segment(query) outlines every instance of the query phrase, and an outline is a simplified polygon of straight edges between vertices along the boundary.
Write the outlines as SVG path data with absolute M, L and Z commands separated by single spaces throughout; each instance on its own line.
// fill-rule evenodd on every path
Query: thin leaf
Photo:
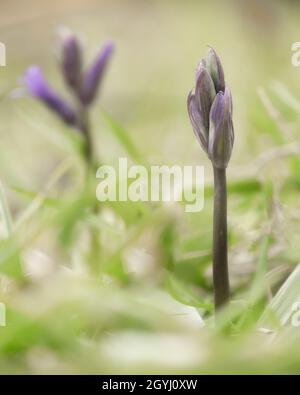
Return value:
M 103 117 L 110 130 L 117 139 L 123 148 L 125 149 L 132 159 L 138 163 L 144 163 L 145 161 L 134 143 L 130 137 L 129 133 L 124 129 L 122 125 L 115 120 L 112 116 L 105 112 L 102 112 Z

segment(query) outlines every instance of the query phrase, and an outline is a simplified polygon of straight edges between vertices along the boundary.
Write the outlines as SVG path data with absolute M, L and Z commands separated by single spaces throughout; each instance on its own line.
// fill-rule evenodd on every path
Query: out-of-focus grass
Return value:
M 300 109 L 299 71 L 290 65 L 290 44 L 297 39 L 299 7 L 296 3 L 269 1 L 240 2 L 156 1 L 53 1 L 47 5 L 31 0 L 21 2 L 9 0 L 1 3 L 0 40 L 6 43 L 8 51 L 8 66 L 0 71 L 0 168 L 1 182 L 0 301 L 7 305 L 7 327 L 0 327 L 0 372 L 5 373 L 140 373 L 145 372 L 300 373 L 300 358 L 296 345 L 299 340 L 299 329 L 290 327 L 287 314 L 300 297 L 297 265 L 299 261 Z M 31 62 L 41 64 L 54 85 L 61 87 L 52 45 L 55 29 L 60 25 L 67 25 L 83 36 L 89 55 L 108 37 L 116 40 L 117 50 L 93 113 L 94 136 L 102 163 L 115 164 L 120 156 L 127 156 L 132 163 L 155 164 L 204 164 L 206 173 L 205 206 L 201 213 L 185 214 L 183 206 L 125 202 L 101 204 L 101 214 L 97 215 L 90 209 L 95 200 L 95 189 L 84 189 L 84 170 L 81 157 L 82 141 L 31 98 L 16 98 L 20 76 Z M 233 162 L 229 169 L 229 213 L 230 267 L 233 296 L 232 304 L 221 315 L 215 329 L 212 316 L 211 241 L 212 189 L 209 164 L 194 139 L 186 112 L 186 94 L 192 86 L 196 63 L 205 52 L 207 44 L 213 45 L 221 56 L 234 99 L 234 118 L 236 135 Z M 101 248 L 100 255 L 91 255 L 88 229 L 91 225 L 98 232 Z M 89 271 L 91 258 L 100 271 L 97 276 Z

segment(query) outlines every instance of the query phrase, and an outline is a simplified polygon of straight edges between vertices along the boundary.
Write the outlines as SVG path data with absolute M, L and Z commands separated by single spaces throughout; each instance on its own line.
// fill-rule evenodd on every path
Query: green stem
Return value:
M 78 105 L 81 123 L 80 128 L 83 135 L 85 139 L 86 146 L 85 147 L 85 155 L 87 171 L 86 178 L 86 186 L 88 193 L 90 193 L 90 189 L 94 187 L 94 174 L 96 171 L 96 163 L 93 143 L 89 119 L 88 113 L 84 107 L 80 104 Z M 88 255 L 88 259 L 91 269 L 94 274 L 98 274 L 100 265 L 99 264 L 100 255 L 101 251 L 99 239 L 99 234 L 97 229 L 92 225 L 90 228 L 90 251 Z M 99 208 L 96 202 L 92 206 L 92 210 L 95 215 L 99 215 Z
M 219 169 L 214 166 L 214 208 L 213 231 L 213 278 L 214 286 L 215 308 L 218 309 L 226 304 L 229 300 L 230 296 L 230 292 L 228 268 L 228 257 L 227 234 L 227 198 L 226 175 L 226 169 Z

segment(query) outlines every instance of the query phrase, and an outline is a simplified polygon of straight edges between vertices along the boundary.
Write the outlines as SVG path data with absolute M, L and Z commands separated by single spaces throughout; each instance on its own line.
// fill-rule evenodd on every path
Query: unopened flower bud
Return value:
M 234 135 L 232 120 L 232 100 L 230 91 L 225 84 L 223 69 L 220 60 L 215 51 L 211 48 L 206 58 L 201 61 L 196 72 L 196 84 L 195 91 L 190 93 L 188 97 L 188 111 L 195 135 L 204 150 L 208 155 L 215 167 L 220 168 L 226 168 L 231 155 L 233 145 Z
M 27 71 L 24 76 L 23 80 L 27 86 L 29 93 L 33 96 L 39 99 L 43 102 L 52 110 L 63 120 L 68 124 L 75 126 L 76 124 L 76 115 L 73 109 L 50 87 L 43 74 L 41 69 L 37 66 L 31 66 Z
M 68 86 L 77 91 L 78 91 L 80 84 L 82 69 L 82 52 L 80 44 L 78 38 L 72 34 L 68 33 L 64 35 L 62 42 L 62 69 L 64 78 Z
M 207 152 L 208 144 L 208 131 L 203 124 L 202 119 L 202 118 L 199 111 L 198 110 L 194 93 L 190 92 L 189 96 L 188 97 L 188 111 L 189 115 L 193 128 L 194 133 L 198 141 L 202 147 L 205 152 Z
M 215 168 L 225 169 L 227 166 L 230 159 L 234 140 L 234 134 L 231 113 L 232 105 L 231 96 L 228 88 L 226 88 L 224 93 L 220 91 L 217 95 L 212 106 L 210 113 L 210 127 L 209 132 L 208 155 Z
M 109 60 L 112 54 L 114 48 L 113 43 L 109 42 L 104 47 L 98 56 L 95 61 L 87 71 L 83 77 L 80 95 L 81 100 L 84 105 L 88 105 L 93 102 L 97 94 L 104 74 Z

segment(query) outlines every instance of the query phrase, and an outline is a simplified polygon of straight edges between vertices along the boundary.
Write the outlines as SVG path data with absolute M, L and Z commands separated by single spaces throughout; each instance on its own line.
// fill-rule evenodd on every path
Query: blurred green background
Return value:
M 294 272 L 296 280 L 285 282 L 299 262 L 300 116 L 300 69 L 291 65 L 291 44 L 300 40 L 299 20 L 300 4 L 295 1 L 237 1 L 123 0 L 115 1 L 77 0 L 44 2 L 29 0 L 1 0 L 0 39 L 7 46 L 7 67 L 0 69 L 0 179 L 3 186 L 1 194 L 0 299 L 7 305 L 7 327 L 0 327 L 0 373 L 33 373 L 171 373 L 235 372 L 300 373 L 299 329 L 283 326 L 291 305 L 300 299 L 299 275 Z M 188 215 L 179 204 L 173 206 L 128 203 L 103 205 L 99 216 L 90 211 L 93 194 L 84 190 L 83 164 L 78 151 L 79 139 L 50 113 L 21 90 L 21 78 L 28 65 L 40 64 L 54 87 L 65 90 L 59 72 L 59 40 L 57 32 L 61 27 L 68 27 L 80 36 L 85 46 L 87 63 L 108 38 L 115 42 L 116 50 L 102 86 L 100 97 L 92 112 L 94 140 L 102 163 L 116 164 L 120 156 L 129 156 L 132 161 L 153 164 L 204 165 L 206 177 L 205 206 L 202 212 Z M 235 147 L 228 172 L 229 188 L 230 270 L 234 301 L 222 317 L 220 327 L 214 330 L 212 322 L 211 245 L 212 188 L 210 163 L 196 142 L 186 111 L 186 97 L 193 85 L 196 66 L 207 51 L 207 45 L 213 46 L 221 58 L 234 103 Z M 90 243 L 88 231 L 91 226 L 97 232 L 97 246 Z M 285 287 L 285 296 L 276 292 L 281 286 Z M 106 111 L 114 121 L 107 123 Z

